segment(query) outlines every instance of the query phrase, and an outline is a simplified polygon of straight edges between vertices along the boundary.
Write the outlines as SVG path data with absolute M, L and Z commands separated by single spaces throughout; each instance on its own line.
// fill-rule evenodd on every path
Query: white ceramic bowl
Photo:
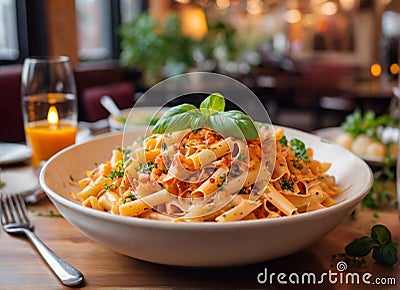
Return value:
M 95 163 L 109 159 L 111 150 L 121 144 L 122 133 L 117 133 L 67 148 L 54 156 L 46 163 L 41 172 L 40 179 L 41 186 L 63 216 L 84 234 L 95 241 L 120 253 L 142 260 L 158 263 L 178 266 L 201 267 L 230 266 L 241 265 L 265 261 L 294 253 L 310 246 L 315 242 L 342 222 L 351 212 L 367 193 L 373 182 L 372 172 L 365 162 L 350 152 L 331 142 L 313 135 L 291 129 L 285 128 L 285 133 L 288 138 L 296 137 L 314 150 L 316 160 L 333 162 L 328 173 L 335 176 L 340 187 L 349 189 L 337 198 L 338 204 L 328 208 L 283 218 L 243 221 L 222 224 L 216 223 L 174 223 L 119 216 L 84 207 L 70 196 L 71 187 L 68 182 L 70 174 L 76 178 L 84 177 L 86 169 L 92 169 Z M 129 133 L 129 138 L 133 139 L 143 133 L 143 128 Z

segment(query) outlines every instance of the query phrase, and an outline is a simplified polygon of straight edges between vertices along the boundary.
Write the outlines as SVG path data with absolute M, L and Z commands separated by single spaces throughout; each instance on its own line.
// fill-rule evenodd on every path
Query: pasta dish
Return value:
M 324 162 L 313 159 L 313 150 L 296 138 L 288 141 L 282 128 L 265 125 L 258 125 L 256 138 L 239 138 L 220 133 L 206 125 L 195 129 L 188 128 L 169 132 L 157 133 L 136 140 L 130 148 L 115 148 L 112 152 L 109 160 L 97 165 L 93 170 L 87 172 L 87 176 L 78 181 L 79 191 L 71 194 L 84 206 L 118 215 L 177 222 L 191 222 L 198 221 L 221 222 L 289 216 L 335 205 L 334 197 L 344 191 L 336 186 L 335 177 L 326 173 L 332 164 Z
M 264 167 L 264 177 L 270 179 L 263 192 L 254 201 L 250 197 L 250 193 L 260 171 L 261 152 L 260 143 L 256 141 L 248 141 L 249 160 L 248 173 L 244 172 L 246 163 L 245 158 L 238 153 L 233 158 L 228 143 L 234 142 L 232 138 L 225 140 L 209 129 L 202 129 L 195 131 L 186 130 L 164 135 L 153 135 L 143 140 L 137 140 L 132 147 L 132 151 L 127 151 L 120 148 L 113 150 L 110 160 L 98 165 L 95 169 L 87 173 L 87 177 L 79 181 L 80 191 L 74 195 L 85 206 L 115 214 L 172 221 L 212 221 L 223 222 L 237 220 L 266 218 L 288 216 L 334 205 L 333 198 L 342 192 L 335 184 L 335 178 L 326 174 L 331 164 L 317 161 L 312 158 L 312 149 L 307 149 L 304 156 L 296 156 L 295 150 L 286 139 L 283 129 L 279 128 L 275 131 L 274 141 L 276 149 L 275 166 L 272 172 L 268 177 L 268 167 Z M 207 196 L 218 194 L 223 206 L 218 206 L 217 202 L 211 203 Z M 182 138 L 179 148 L 174 142 Z M 195 200 L 194 204 L 186 204 L 188 200 Z M 201 162 L 207 164 L 199 170 Z

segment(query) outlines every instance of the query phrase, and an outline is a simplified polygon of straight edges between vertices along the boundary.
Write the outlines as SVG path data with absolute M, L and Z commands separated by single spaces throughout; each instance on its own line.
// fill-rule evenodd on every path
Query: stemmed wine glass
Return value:
M 72 69 L 69 60 L 68 56 L 45 56 L 41 57 L 30 57 L 25 59 L 23 66 L 21 83 L 22 105 L 26 141 L 32 150 L 32 165 L 36 167 L 40 166 L 42 162 L 48 160 L 53 154 L 66 147 L 75 143 L 77 128 L 77 108 L 76 85 Z

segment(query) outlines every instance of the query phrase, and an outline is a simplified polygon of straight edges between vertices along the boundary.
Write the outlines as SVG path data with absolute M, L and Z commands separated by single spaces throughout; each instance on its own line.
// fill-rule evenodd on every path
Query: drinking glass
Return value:
M 38 167 L 55 153 L 64 148 L 75 143 L 77 128 L 77 109 L 76 86 L 72 69 L 69 60 L 68 56 L 44 56 L 42 57 L 30 57 L 25 59 L 23 65 L 21 82 L 22 108 L 26 141 L 32 150 L 32 165 Z

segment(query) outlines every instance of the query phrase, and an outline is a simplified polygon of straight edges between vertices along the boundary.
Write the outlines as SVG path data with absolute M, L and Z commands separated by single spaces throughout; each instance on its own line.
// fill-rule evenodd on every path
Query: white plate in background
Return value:
M 27 160 L 31 158 L 32 154 L 31 150 L 27 145 L 16 143 L 0 143 L 0 165 L 6 165 L 18 163 Z
M 314 134 L 318 136 L 332 141 L 335 142 L 336 137 L 343 133 L 342 129 L 339 127 L 328 127 L 326 128 L 325 128 L 313 131 Z M 382 158 L 364 155 L 358 154 L 352 152 L 367 162 L 369 165 L 374 166 L 381 166 L 383 161 Z
M 9 168 L 7 167 L 2 169 L 0 173 L 0 178 L 3 183 L 4 181 L 4 187 L 0 188 L 0 192 L 4 194 L 24 194 L 28 195 L 36 190 L 40 187 L 39 183 L 38 172 L 31 166 L 28 165 L 24 166 L 20 166 L 16 167 L 14 166 Z

